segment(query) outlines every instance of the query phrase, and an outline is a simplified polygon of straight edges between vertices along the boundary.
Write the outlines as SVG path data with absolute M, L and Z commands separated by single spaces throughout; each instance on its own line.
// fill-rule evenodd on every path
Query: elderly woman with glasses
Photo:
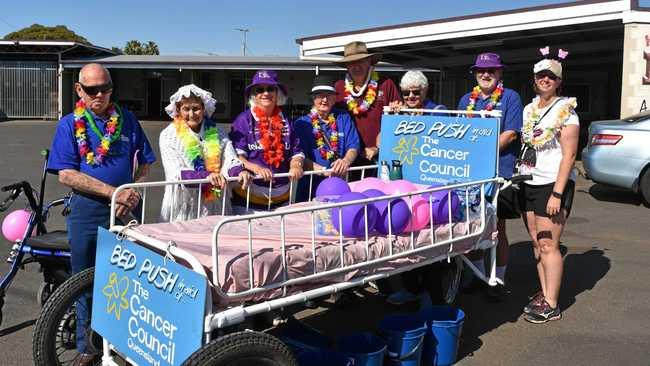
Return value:
M 403 102 L 401 101 L 391 103 L 391 107 L 394 111 L 398 111 L 403 108 L 413 109 L 446 110 L 445 106 L 441 104 L 437 104 L 430 99 L 426 98 L 429 84 L 426 76 L 420 71 L 414 70 L 410 70 L 403 75 L 399 84 L 401 91 Z
M 256 208 L 267 208 L 270 202 L 271 206 L 279 205 L 288 201 L 290 194 L 289 180 L 296 181 L 302 177 L 304 155 L 299 145 L 291 122 L 288 117 L 283 114 L 281 107 L 286 102 L 287 88 L 279 82 L 277 73 L 271 70 L 261 70 L 256 72 L 250 85 L 246 86 L 245 93 L 249 100 L 250 107 L 240 114 L 233 122 L 231 131 L 229 136 L 245 169 L 264 179 L 254 180 L 250 186 L 250 198 L 247 191 L 240 188 L 235 188 L 235 205 L 246 206 L 246 199 L 249 199 L 249 207 Z M 273 178 L 273 174 L 289 173 L 289 178 Z M 269 183 L 273 185 L 269 196 Z

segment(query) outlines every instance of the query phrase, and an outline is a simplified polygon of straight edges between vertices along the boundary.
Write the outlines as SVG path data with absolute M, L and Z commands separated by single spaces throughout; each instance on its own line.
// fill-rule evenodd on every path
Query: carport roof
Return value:
M 199 69 L 230 70 L 255 70 L 267 68 L 278 70 L 306 70 L 313 71 L 318 66 L 320 70 L 346 70 L 323 58 L 316 60 L 302 60 L 296 57 L 258 56 L 219 56 L 215 55 L 205 56 L 171 56 L 149 55 L 119 55 L 109 57 L 68 60 L 63 62 L 63 68 L 79 68 L 90 61 L 100 63 L 109 68 L 144 69 Z M 404 71 L 403 66 L 386 63 L 379 63 L 378 68 L 385 71 Z M 423 69 L 423 71 L 433 72 L 437 70 Z
M 56 55 L 60 54 L 62 59 L 66 58 L 95 57 L 111 55 L 117 54 L 109 49 L 89 44 L 80 43 L 71 41 L 54 41 L 32 40 L 0 40 L 0 55 L 18 56 L 19 55 Z
M 471 63 L 476 53 L 492 50 L 498 51 L 510 63 L 537 57 L 537 48 L 547 45 L 569 48 L 573 55 L 580 54 L 598 55 L 599 50 L 606 54 L 623 50 L 624 23 L 650 23 L 650 9 L 638 6 L 638 0 L 588 0 L 466 16 L 374 28 L 302 38 L 295 40 L 299 45 L 301 58 L 306 59 L 342 54 L 344 45 L 351 41 L 364 41 L 372 51 L 382 53 L 385 61 L 405 65 L 441 67 L 467 65 Z

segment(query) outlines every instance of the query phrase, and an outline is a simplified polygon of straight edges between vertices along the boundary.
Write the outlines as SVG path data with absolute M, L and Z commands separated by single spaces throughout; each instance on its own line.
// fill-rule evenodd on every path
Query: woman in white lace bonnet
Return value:
M 227 193 L 226 177 L 239 177 L 239 182 L 246 188 L 251 176 L 242 166 L 232 145 L 226 134 L 219 130 L 213 120 L 208 117 L 214 113 L 216 101 L 209 92 L 191 84 L 180 87 L 170 98 L 170 104 L 164 109 L 174 121 L 160 133 L 160 150 L 166 181 L 173 181 L 183 179 L 198 179 L 207 178 L 211 184 L 202 184 L 200 198 L 198 192 L 199 186 L 173 185 L 166 186 L 161 209 L 162 219 L 166 221 L 176 221 L 192 219 L 208 215 L 221 214 L 231 214 L 230 200 L 227 196 L 223 207 L 223 195 Z

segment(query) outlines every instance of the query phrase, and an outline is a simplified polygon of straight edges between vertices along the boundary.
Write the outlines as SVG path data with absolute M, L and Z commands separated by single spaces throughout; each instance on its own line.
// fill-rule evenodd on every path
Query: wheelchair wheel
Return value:
M 34 365 L 40 366 L 53 365 L 71 365 L 78 355 L 76 347 L 77 335 L 77 310 L 83 308 L 88 316 L 84 322 L 86 331 L 84 335 L 88 345 L 87 353 L 100 353 L 102 346 L 101 337 L 89 328 L 94 274 L 94 268 L 89 268 L 75 275 L 54 290 L 45 304 L 35 325 L 33 337 L 33 351 Z M 101 364 L 101 357 L 97 357 L 97 365 Z
M 297 362 L 288 347 L 276 337 L 265 333 L 252 331 L 241 331 L 220 337 L 199 349 L 190 356 L 183 364 L 185 366 L 297 366 Z
M 40 285 L 37 292 L 36 297 L 37 302 L 40 307 L 43 307 L 52 293 L 54 289 L 53 288 L 53 284 L 44 282 L 40 284 Z
M 442 291 L 441 296 L 443 303 L 450 305 L 454 304 L 460 288 L 461 276 L 463 267 L 463 263 L 461 257 L 455 256 L 450 264 L 445 264 L 441 274 L 441 280 L 442 284 L 441 287 Z

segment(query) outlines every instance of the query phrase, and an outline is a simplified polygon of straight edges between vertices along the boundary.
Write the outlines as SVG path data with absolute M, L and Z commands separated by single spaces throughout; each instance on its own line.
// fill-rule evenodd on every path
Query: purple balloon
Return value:
M 365 223 L 364 204 L 358 204 L 341 207 L 336 207 L 332 209 L 332 222 L 334 227 L 337 231 L 341 230 L 344 236 L 351 237 L 360 237 L 365 236 Z M 374 228 L 377 218 L 377 210 L 373 204 L 368 204 L 367 207 L 368 227 L 370 232 Z M 342 195 L 336 202 L 344 202 L 365 199 L 369 198 L 360 192 L 350 192 Z M 339 221 L 339 211 L 341 214 L 341 224 Z
M 387 194 L 378 189 L 368 189 L 361 192 L 361 193 L 365 195 L 369 198 L 374 198 L 384 196 Z
M 390 225 L 392 234 L 398 234 L 404 231 L 410 220 L 411 216 L 411 212 L 407 203 L 402 198 L 397 198 L 390 201 Z M 389 233 L 389 209 L 388 200 L 383 200 L 374 203 L 375 206 L 378 212 L 378 217 L 374 228 L 380 233 L 385 235 Z
M 452 190 L 450 195 L 448 196 L 449 190 L 442 190 L 429 193 L 422 194 L 422 196 L 428 203 L 430 195 L 432 198 L 432 209 L 431 214 L 434 224 L 445 224 L 449 222 L 449 210 L 448 197 L 451 197 L 451 212 L 452 222 L 460 207 L 460 200 L 457 194 Z M 441 187 L 438 185 L 432 185 L 426 189 Z
M 351 190 L 347 182 L 341 178 L 335 177 L 329 177 L 320 182 L 316 190 L 315 197 L 332 196 L 340 196 L 345 194 L 351 192 Z

